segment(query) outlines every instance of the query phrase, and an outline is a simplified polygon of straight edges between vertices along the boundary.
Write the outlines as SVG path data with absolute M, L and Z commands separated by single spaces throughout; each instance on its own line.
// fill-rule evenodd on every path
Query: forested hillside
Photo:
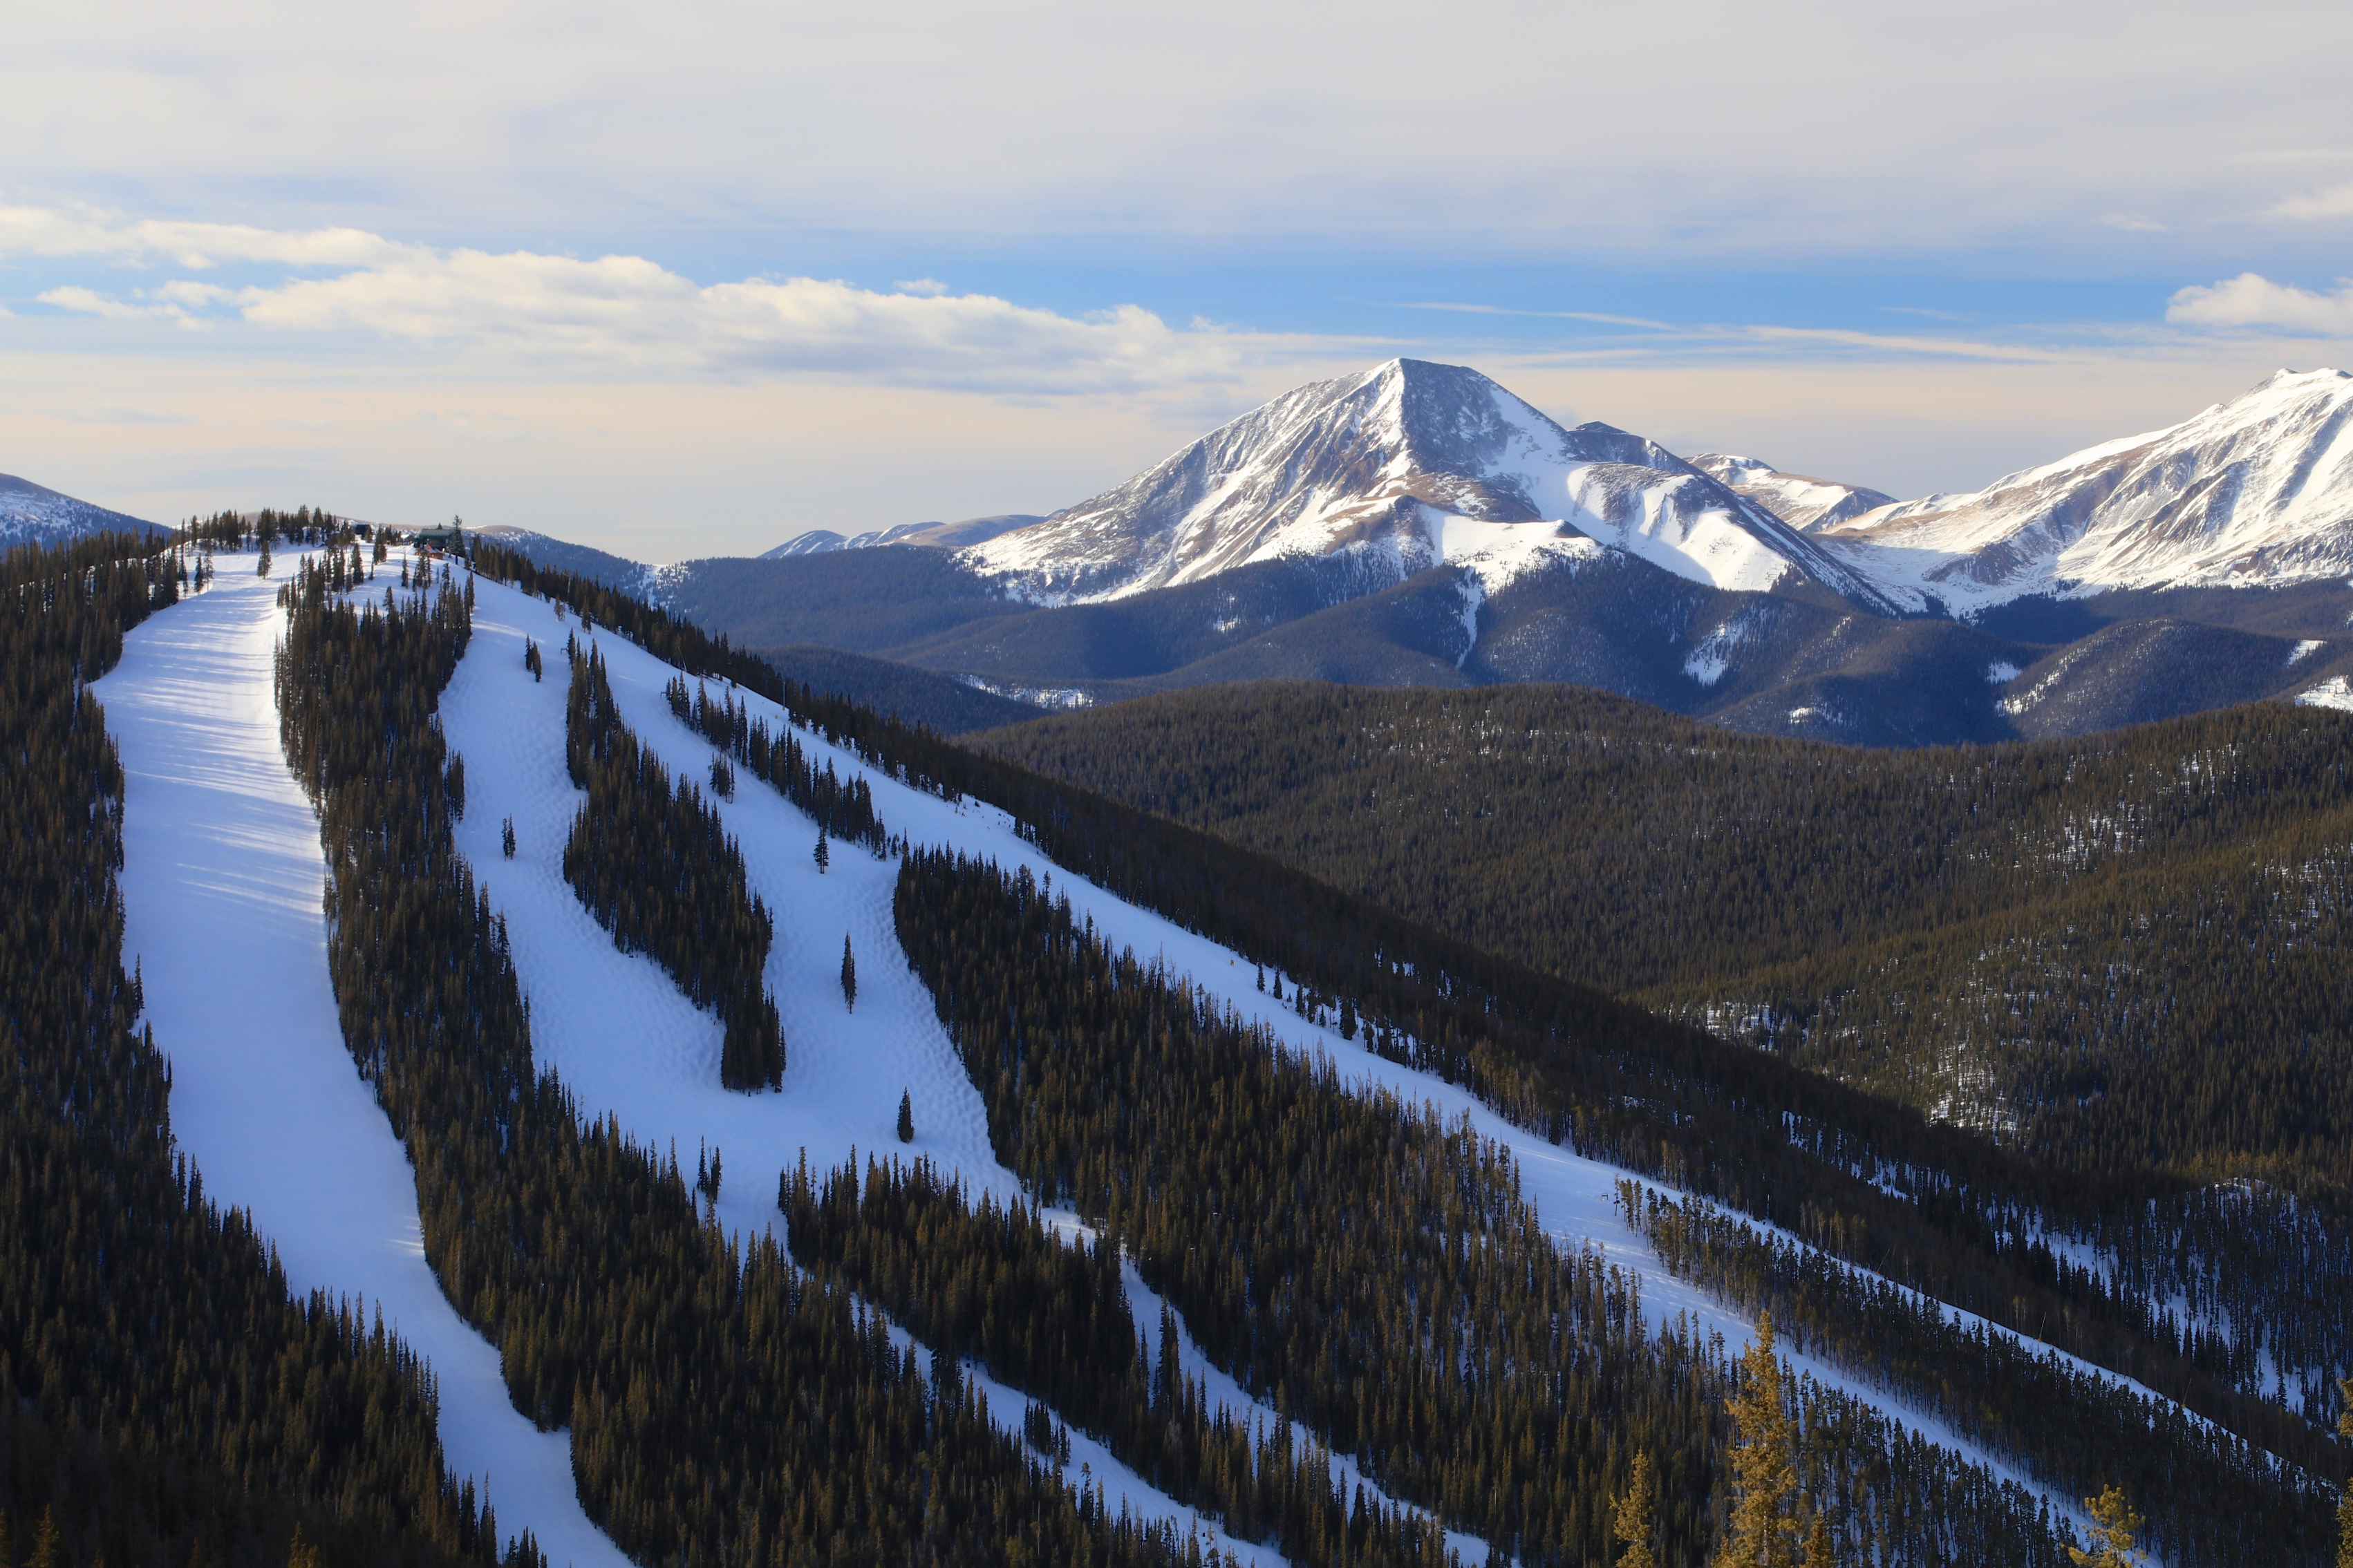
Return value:
M 2221 1425 L 2219 1430 L 2027 1354 L 1992 1330 L 1954 1335 L 1925 1324 L 1902 1297 L 1818 1290 L 1820 1254 L 1775 1258 L 1771 1236 L 1642 1221 L 1662 1258 L 1723 1299 L 1755 1303 L 1820 1296 L 1804 1331 L 1817 1352 L 1879 1384 L 1992 1416 L 1980 1440 L 2081 1496 L 2116 1480 L 2160 1511 L 2151 1528 L 2175 1562 L 2304 1561 L 2327 1540 L 2328 1507 L 2310 1479 L 2336 1476 L 2341 1461 L 2320 1429 L 2336 1409 L 2324 1373 L 2345 1341 L 2342 1281 L 2330 1273 L 2327 1221 L 2316 1239 L 2293 1206 L 2261 1208 L 2255 1224 L 2174 1175 L 2136 1169 L 2085 1178 L 1807 1071 L 1472 946 L 1253 851 L 786 684 L 768 668 L 672 617 L 592 584 L 486 553 L 482 567 L 562 597 L 696 676 L 756 689 L 782 702 L 807 732 L 849 748 L 881 774 L 955 800 L 975 794 L 1010 811 L 1023 837 L 1055 861 L 1264 965 L 1271 994 L 1392 1059 L 1467 1087 L 1517 1123 L 1582 1154 L 1696 1193 L 1879 1274 L 2131 1376 Z M 744 758 L 744 721 L 706 692 L 672 691 L 671 707 Z M 2236 1268 L 2183 1303 L 2164 1278 L 2210 1262 Z M 2293 1463 L 2282 1469 L 2239 1447 L 2232 1432 Z M 941 1005 L 953 1024 L 966 992 L 949 982 Z M 953 902 L 943 888 L 915 905 L 928 918 Z M 988 980 L 1008 1006 L 1030 988 Z M 2207 1246 L 2228 1226 L 2238 1253 Z M 902 924 L 911 955 L 925 942 Z M 2244 1327 L 2279 1324 L 2276 1341 Z M 1023 1169 L 1016 1143 L 999 1156 Z
M 152 1034 L 139 1029 L 141 982 L 121 970 L 121 836 L 124 777 L 89 685 L 118 660 L 123 633 L 199 582 L 198 558 L 153 541 L 105 535 L 62 547 L 18 549 L 0 567 L 0 1562 L 144 1568 L 262 1568 L 322 1563 L 362 1568 L 489 1568 L 499 1562 L 497 1525 L 444 1470 L 429 1374 L 384 1326 L 321 1296 L 294 1300 L 267 1240 L 206 1198 L 201 1173 L 174 1156 L 168 1106 L 169 1070 Z M 512 1568 L 537 1561 L 527 1539 L 507 1560 Z
M 1672 1011 L 1954 1121 L 2004 1131 L 2052 1160 L 2106 1171 L 2254 1175 L 2353 1195 L 2353 973 L 2342 963 L 2353 811 L 2353 716 L 2268 703 L 2072 741 L 1891 753 L 1735 735 L 1575 687 L 1422 693 L 1289 684 L 1182 694 L 988 732 L 973 744 L 1261 850 L 1490 950 Z

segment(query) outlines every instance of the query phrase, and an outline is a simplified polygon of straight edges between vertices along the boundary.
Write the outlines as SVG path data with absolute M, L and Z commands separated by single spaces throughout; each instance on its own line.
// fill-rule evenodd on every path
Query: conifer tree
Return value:
M 914 1133 L 913 1118 L 911 1091 L 903 1091 L 897 1115 L 896 1127 L 897 1135 L 902 1143 L 912 1142 Z
M 2353 1482 L 2348 1482 L 2341 1495 L 2337 1516 L 2339 1532 L 2338 1568 L 2353 1568 Z M 2353 1443 L 2353 1379 L 2339 1378 L 2338 1385 L 2343 1405 L 2337 1422 L 2337 1433 L 2348 1443 Z
M 257 563 L 257 575 L 267 578 L 271 573 L 273 558 L 269 542 L 265 538 L 261 544 Z
M 1627 1487 L 1615 1504 L 1612 1518 L 1613 1535 L 1626 1546 L 1617 1562 L 1617 1568 L 1657 1568 L 1651 1544 L 1656 1501 L 1655 1475 L 1648 1451 L 1636 1455 Z
M 322 1557 L 317 1547 L 307 1540 L 299 1522 L 295 1528 L 290 1547 L 287 1568 L 324 1568 Z
M 2110 1484 L 2098 1497 L 2084 1499 L 2084 1504 L 2097 1527 L 2093 1539 L 2098 1550 L 2091 1551 L 2070 1545 L 2069 1555 L 2076 1568 L 2140 1568 L 2147 1560 L 2136 1547 L 2136 1536 L 2146 1526 L 2146 1518 L 2135 1511 L 2121 1488 Z
M 813 853 L 813 858 L 818 869 L 822 875 L 828 870 L 829 864 L 829 853 L 827 836 L 821 830 L 816 842 Z
M 1740 1390 L 1727 1404 L 1736 1434 L 1731 1457 L 1733 1501 L 1725 1541 L 1717 1557 L 1718 1568 L 1792 1568 L 1791 1509 L 1798 1489 L 1791 1422 L 1783 1405 L 1780 1368 L 1774 1352 L 1774 1331 L 1769 1312 L 1760 1316 L 1754 1342 L 1743 1358 L 1744 1374 Z
M 516 835 L 512 817 L 509 816 L 502 820 L 501 839 L 503 857 L 511 860 L 514 858 L 517 851 Z
M 849 936 L 846 933 L 840 976 L 840 982 L 848 1008 L 854 1013 L 857 990 L 857 983 L 853 952 Z
M 1832 1537 L 1826 1515 L 1818 1511 L 1813 1515 L 1806 1539 L 1802 1568 L 1836 1568 L 1836 1559 Z
M 55 1521 L 53 1510 L 46 1507 L 36 1529 L 31 1555 L 27 1560 L 26 1568 L 66 1568 L 61 1562 L 60 1533 Z

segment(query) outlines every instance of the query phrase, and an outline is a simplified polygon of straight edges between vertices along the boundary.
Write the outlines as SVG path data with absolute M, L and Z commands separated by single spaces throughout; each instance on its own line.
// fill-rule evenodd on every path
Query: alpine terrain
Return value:
M 2301 708 L 2066 754 L 2012 748 L 1965 770 L 1942 752 L 1882 777 L 1840 749 L 1735 737 L 1588 692 L 1573 716 L 1476 710 L 1482 692 L 1356 694 L 1423 708 L 1333 710 L 1329 686 L 1261 721 L 1261 696 L 1191 719 L 1163 704 L 1121 742 L 1146 767 L 1231 767 L 1230 811 L 1076 766 L 1080 732 L 969 748 L 796 679 L 645 597 L 475 533 L 428 544 L 307 509 L 214 516 L 162 539 L 111 535 L 0 558 L 12 907 L 0 931 L 9 1050 L 0 1053 L 0 1531 L 14 1562 L 138 1564 L 1111 1564 L 2065 1563 L 2112 1528 L 2173 1564 L 2325 1563 L 2337 1547 L 2348 1224 L 2336 1101 L 2233 1089 L 2222 1051 L 2268 1082 L 2330 1062 L 2347 718 Z M 1430 859 L 1494 860 L 1482 816 L 1583 825 L 1527 846 L 1582 855 L 1567 884 L 1497 879 L 1528 918 L 1498 927 L 1469 883 L 1429 887 L 1377 853 L 1354 876 L 1286 812 L 1299 763 Z M 2152 978 L 2096 994 L 2052 973 L 2223 963 L 2249 931 L 2275 979 L 2132 1057 L 2137 1020 L 2184 1004 Z M 2305 902 L 2264 916 L 2135 927 L 2136 865 L 2110 816 L 2128 817 L 2173 910 L 2291 880 Z M 1499 416 L 1498 458 L 1440 518 L 1515 506 L 1545 431 Z M 2052 1030 L 1987 1040 L 2010 989 L 2065 997 Z M 1998 948 L 2039 907 L 2065 907 L 2081 948 Z M 1877 1040 L 1926 952 L 1936 1005 Z M 1830 594 L 1796 550 L 1764 595 Z M 1921 1106 L 1918 1081 L 1959 1058 L 1954 1104 Z M 1992 942 L 2000 963 L 1976 984 L 1943 954 Z M 1709 493 L 1659 458 L 1655 500 Z M 1744 505 L 1707 522 L 1767 546 Z M 808 559 L 944 558 L 900 545 Z M 1170 723 L 1214 746 L 1176 757 Z M 2092 1032 L 2089 1068 L 2053 1048 Z

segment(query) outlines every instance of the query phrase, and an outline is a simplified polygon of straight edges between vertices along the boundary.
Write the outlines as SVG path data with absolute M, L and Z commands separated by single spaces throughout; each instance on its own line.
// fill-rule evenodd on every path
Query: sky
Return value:
M 1964 489 L 2099 440 L 2175 423 L 2284 367 L 2353 366 L 2353 7 L 2275 4 L 1488 4 L 777 5 L 90 3 L 17 14 L 0 68 L 0 470 L 149 518 L 303 502 L 385 522 L 515 523 L 651 561 L 760 551 L 812 527 L 844 531 L 1074 504 L 1286 387 L 1408 356 L 1472 364 L 1565 423 L 1600 418 L 1684 451 L 1727 450 L 1905 496 Z

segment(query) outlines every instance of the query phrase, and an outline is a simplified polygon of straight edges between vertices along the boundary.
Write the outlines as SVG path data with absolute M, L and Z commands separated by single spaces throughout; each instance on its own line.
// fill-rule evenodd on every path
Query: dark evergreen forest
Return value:
M 206 575 L 202 551 L 105 536 L 57 548 L 22 547 L 0 562 L 0 1561 L 142 1568 L 280 1568 L 300 1539 L 316 1562 L 361 1568 L 450 1568 L 499 1563 L 497 1524 L 443 1469 L 429 1381 L 404 1345 L 341 1302 L 290 1299 L 285 1275 L 240 1213 L 222 1213 L 171 1147 L 167 1067 L 153 1036 L 133 1028 L 142 1008 L 138 976 L 122 972 L 120 864 L 124 779 L 90 685 L 120 658 L 123 634 Z M 506 1562 L 514 1568 L 538 1562 L 527 1541 Z M 306 511 L 290 528 L 326 529 Z

